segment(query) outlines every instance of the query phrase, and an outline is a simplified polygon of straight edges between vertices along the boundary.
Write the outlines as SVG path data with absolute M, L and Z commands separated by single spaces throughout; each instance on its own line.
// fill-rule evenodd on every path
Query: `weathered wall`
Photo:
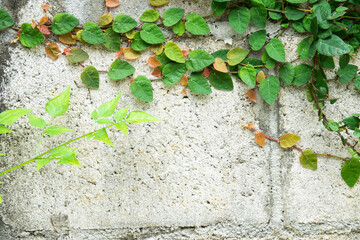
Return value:
M 253 142 L 253 133 L 242 129 L 240 124 L 254 122 L 263 132 L 276 137 L 287 132 L 299 134 L 302 138 L 299 147 L 348 156 L 336 136 L 323 132 L 323 128 L 306 97 L 304 87 L 283 87 L 275 105 L 269 106 L 260 100 L 257 104 L 251 103 L 244 94 L 248 87 L 234 79 L 235 90 L 230 92 L 214 90 L 210 96 L 200 96 L 189 93 L 187 98 L 181 93 L 182 85 L 166 87 L 160 82 L 154 82 L 154 103 L 144 103 L 135 99 L 131 94 L 128 80 L 110 81 L 105 73 L 101 75 L 100 90 L 89 90 L 80 82 L 80 66 L 70 65 L 64 56 L 54 62 L 45 56 L 44 45 L 29 49 L 18 44 L 10 45 L 16 34 L 12 29 L 0 32 L 0 72 L 1 76 L 0 109 L 33 108 L 35 114 L 45 116 L 44 106 L 48 99 L 57 95 L 69 85 L 72 87 L 71 104 L 68 113 L 56 120 L 57 124 L 74 129 L 76 133 L 44 140 L 44 149 L 91 129 L 90 112 L 123 90 L 122 107 L 130 104 L 132 109 L 144 110 L 163 120 L 159 123 L 131 125 L 128 137 L 112 130 L 110 136 L 117 147 L 113 148 L 94 142 L 80 142 L 75 144 L 83 154 L 79 158 L 84 167 L 62 166 L 50 164 L 37 173 L 34 165 L 29 165 L 3 177 L 0 190 L 5 200 L 1 210 L 0 239 L 7 239 L 243 239 L 247 238 L 348 239 L 360 239 L 360 201 L 359 184 L 350 190 L 340 178 L 341 161 L 319 157 L 319 169 L 315 172 L 302 168 L 298 160 L 299 153 L 291 150 L 283 150 L 275 143 L 269 143 L 262 149 Z M 50 15 L 68 11 L 83 22 L 96 21 L 106 10 L 103 0 L 20 1 L 0 0 L 0 7 L 9 11 L 18 25 L 42 17 L 41 3 L 51 4 Z M 225 18 L 209 18 L 211 35 L 183 39 L 177 43 L 182 48 L 202 48 L 209 51 L 240 46 L 248 48 L 246 35 L 257 29 L 252 25 L 242 37 L 231 29 Z M 27 118 L 22 118 L 15 134 L 0 138 L 0 150 L 8 152 L 8 157 L 1 161 L 1 170 L 22 162 L 33 156 L 40 133 L 29 126 Z M 335 121 L 359 111 L 359 93 L 352 86 L 331 83 L 331 94 L 344 97 L 339 102 L 327 109 Z M 91 56 L 85 63 L 105 70 L 116 56 L 101 46 L 82 46 Z M 196 12 L 204 15 L 210 13 L 210 0 L 202 0 L 198 2 L 173 0 L 168 6 L 158 9 L 162 12 L 169 7 L 183 7 L 187 13 Z M 138 18 L 142 12 L 150 7 L 147 0 L 122 0 L 122 5 L 112 11 L 114 15 L 124 13 Z M 281 36 L 287 51 L 287 60 L 296 59 L 296 45 L 303 38 L 290 30 Z M 151 70 L 144 62 L 151 54 L 148 50 L 141 58 L 131 63 L 137 68 L 136 75 L 150 75 Z M 281 30 L 276 24 L 269 23 L 267 30 L 272 37 Z

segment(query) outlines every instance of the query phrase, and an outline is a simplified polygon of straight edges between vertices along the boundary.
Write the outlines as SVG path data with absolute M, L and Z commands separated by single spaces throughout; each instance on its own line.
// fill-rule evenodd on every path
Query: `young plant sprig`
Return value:
M 49 100 L 45 107 L 46 112 L 50 115 L 51 119 L 48 123 L 42 118 L 31 114 L 32 109 L 19 109 L 7 110 L 0 113 L 0 134 L 6 134 L 14 132 L 6 127 L 11 125 L 23 116 L 27 115 L 31 126 L 42 129 L 41 137 L 37 147 L 35 157 L 11 168 L 0 172 L 0 176 L 15 170 L 21 167 L 36 161 L 37 165 L 37 171 L 54 160 L 58 164 L 68 164 L 80 167 L 81 165 L 77 157 L 76 149 L 68 145 L 84 138 L 91 140 L 101 141 L 114 148 L 114 146 L 107 133 L 107 129 L 114 127 L 126 135 L 128 134 L 127 125 L 129 123 L 155 122 L 162 121 L 143 111 L 129 111 L 129 106 L 116 111 L 122 92 L 110 101 L 101 105 L 91 113 L 91 117 L 95 122 L 92 131 L 83 135 L 70 140 L 60 145 L 50 149 L 40 154 L 38 154 L 42 142 L 45 135 L 54 136 L 73 131 L 73 130 L 60 126 L 55 126 L 51 124 L 53 119 L 64 114 L 68 109 L 70 105 L 69 101 L 70 95 L 70 85 L 65 91 L 55 98 Z M 97 125 L 104 126 L 94 131 Z M 0 202 L 2 202 L 1 194 L 0 196 Z M 5 156 L 2 152 L 0 156 Z

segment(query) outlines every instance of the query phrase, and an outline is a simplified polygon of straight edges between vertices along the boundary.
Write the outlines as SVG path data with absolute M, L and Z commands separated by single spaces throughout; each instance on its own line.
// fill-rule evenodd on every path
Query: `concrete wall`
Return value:
M 4 199 L 1 210 L 0 239 L 254 239 L 360 239 L 360 183 L 350 190 L 340 177 L 341 161 L 320 157 L 318 171 L 305 170 L 299 163 L 299 152 L 281 149 L 277 144 L 268 142 L 264 148 L 257 147 L 253 139 L 253 133 L 242 129 L 240 124 L 254 122 L 258 128 L 271 136 L 277 137 L 288 132 L 299 134 L 302 138 L 298 146 L 348 157 L 338 138 L 330 133 L 324 133 L 311 104 L 307 102 L 304 87 L 283 87 L 275 104 L 270 106 L 261 100 L 255 105 L 245 96 L 248 86 L 234 79 L 234 91 L 227 92 L 214 89 L 210 96 L 199 96 L 189 92 L 187 98 L 180 92 L 183 88 L 180 84 L 169 87 L 158 81 L 153 82 L 154 102 L 144 103 L 134 98 L 129 90 L 130 80 L 112 81 L 104 74 L 100 75 L 100 90 L 89 90 L 80 81 L 81 67 L 69 64 L 64 55 L 54 62 L 45 55 L 44 44 L 30 49 L 17 44 L 9 44 L 15 37 L 15 31 L 10 29 L 0 32 L 0 77 L 1 81 L 0 98 L 1 110 L 24 107 L 33 109 L 34 114 L 45 116 L 44 106 L 48 99 L 57 95 L 69 85 L 72 87 L 71 104 L 68 112 L 53 123 L 74 129 L 77 133 L 44 139 L 43 150 L 86 132 L 91 128 L 90 111 L 124 91 L 121 105 L 148 112 L 165 121 L 158 123 L 131 125 L 129 136 L 124 136 L 115 130 L 109 133 L 116 147 L 112 148 L 97 142 L 81 142 L 74 144 L 80 151 L 81 168 L 51 164 L 36 173 L 34 163 L 3 177 L 0 191 Z M 65 12 L 73 14 L 82 22 L 96 21 L 106 10 L 102 0 L 20 1 L 0 0 L 0 7 L 8 10 L 15 19 L 17 25 L 42 17 L 41 3 L 51 4 L 50 15 Z M 177 42 L 181 48 L 200 48 L 210 51 L 235 47 L 248 47 L 246 36 L 258 28 L 251 26 L 241 37 L 232 30 L 225 17 L 207 19 L 213 33 L 209 36 L 187 37 Z M 20 163 L 34 156 L 40 133 L 29 126 L 27 118 L 21 118 L 15 134 L 0 137 L 0 150 L 8 152 L 8 156 L 0 162 L 2 170 Z M 334 105 L 325 109 L 334 121 L 359 111 L 359 92 L 350 84 L 331 83 L 331 95 L 335 97 L 341 94 L 343 98 Z M 116 57 L 102 46 L 80 46 L 91 55 L 84 65 L 93 65 L 99 69 L 106 69 Z M 183 7 L 187 13 L 194 12 L 204 15 L 211 13 L 209 0 L 200 0 L 198 4 L 188 0 L 174 0 L 168 5 L 158 10 L 162 12 L 169 7 Z M 112 11 L 114 15 L 122 13 L 138 18 L 142 12 L 150 7 L 147 0 L 121 0 L 121 6 Z M 281 38 L 285 45 L 288 61 L 296 59 L 296 46 L 303 37 L 290 30 L 284 33 Z M 147 50 L 141 58 L 132 62 L 137 69 L 135 74 L 150 76 L 151 70 L 144 62 L 152 53 Z M 278 24 L 268 23 L 270 37 L 280 32 Z

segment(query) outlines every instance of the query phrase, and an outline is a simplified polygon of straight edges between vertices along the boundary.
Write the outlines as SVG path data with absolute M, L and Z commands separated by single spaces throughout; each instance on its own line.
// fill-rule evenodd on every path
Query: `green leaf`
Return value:
M 187 65 L 183 64 L 171 62 L 171 63 L 166 64 L 162 70 L 164 84 L 168 86 L 174 84 L 178 82 L 186 72 L 187 71 L 186 66 Z
M 280 12 L 282 12 L 282 6 L 281 2 L 275 2 L 271 8 L 274 10 L 276 10 L 281 11 L 279 12 L 275 12 L 269 11 L 269 17 L 274 20 L 278 20 L 282 18 L 283 18 L 283 14 L 281 13 Z
M 25 115 L 31 112 L 33 110 L 29 109 L 15 109 L 11 110 L 7 110 L 0 113 L 0 124 L 5 125 L 10 125 L 14 123 L 20 118 Z
M 354 158 L 351 158 L 343 164 L 341 171 L 341 176 L 345 182 L 349 187 L 353 187 L 356 183 L 360 175 L 360 163 L 358 159 Z
M 106 40 L 104 44 L 104 45 L 108 50 L 115 51 L 120 51 L 121 41 L 120 34 L 116 33 L 112 28 L 108 28 L 107 30 L 106 28 L 105 36 L 104 34 Z
M 170 0 L 150 0 L 150 4 L 153 6 L 157 7 L 162 6 L 170 2 Z
M 170 58 L 169 60 L 165 54 L 165 52 L 162 52 L 162 54 L 157 56 L 156 55 L 156 59 L 157 59 L 161 62 L 161 66 L 157 67 L 160 69 L 158 70 L 162 70 L 166 64 L 170 63 L 171 62 Z
M 4 29 L 13 25 L 14 24 L 14 20 L 12 18 L 8 13 L 7 11 L 1 8 L 0 9 L 0 30 L 3 29 Z
M 256 72 L 255 68 L 251 65 L 247 65 L 247 66 L 242 67 L 239 72 L 239 76 L 243 82 L 244 81 L 250 88 L 254 88 L 256 84 Z
M 115 60 L 111 65 L 110 69 L 108 73 L 109 78 L 114 80 L 118 80 L 122 79 L 131 75 L 135 72 L 135 68 L 132 65 L 125 61 L 119 60 Z
M 81 74 L 81 79 L 82 81 L 87 87 L 95 89 L 99 89 L 99 73 L 97 69 L 95 67 L 91 66 L 87 66 Z
M 213 11 L 215 16 L 221 16 L 225 11 L 227 6 L 227 2 L 222 2 L 212 1 L 211 8 Z
M 273 67 L 274 67 L 275 63 L 276 65 L 276 60 L 275 60 L 271 58 L 270 57 L 266 51 L 264 51 L 262 55 L 262 61 L 265 65 L 265 67 L 269 69 Z
M 305 15 L 305 12 L 304 11 L 300 11 L 295 9 L 288 6 L 285 9 L 284 13 L 286 17 L 290 20 L 298 20 L 302 19 Z
M 319 27 L 323 29 L 327 29 L 331 27 L 331 22 L 327 20 L 331 13 L 331 8 L 330 4 L 325 1 L 322 1 L 318 4 L 314 5 L 313 9 L 312 10 L 315 18 L 316 16 Z
M 350 60 L 350 55 L 348 54 L 344 54 L 346 55 L 341 55 L 339 59 L 339 64 L 340 68 L 344 68 L 348 65 Z
M 162 18 L 163 16 L 163 22 L 164 26 L 172 26 L 179 22 L 182 18 L 185 12 L 185 10 L 181 8 L 169 8 L 164 12 Z
M 187 85 L 191 91 L 197 94 L 208 94 L 212 93 L 211 87 L 210 86 L 207 80 L 201 73 L 197 72 L 192 72 L 190 75 L 188 83 L 188 85 Z
M 0 125 L 0 134 L 10 133 L 13 132 L 13 131 L 9 129 L 2 125 Z
M 280 67 L 279 72 L 280 79 L 287 85 L 290 85 L 294 79 L 295 73 L 295 69 L 291 63 L 287 62 L 285 64 Z
M 139 75 L 131 84 L 131 91 L 135 97 L 143 101 L 148 102 L 152 102 L 153 100 L 153 89 L 151 83 L 151 81 L 146 77 L 142 75 Z
M 249 38 L 249 43 L 252 50 L 257 51 L 261 49 L 264 45 L 266 41 L 266 30 L 261 30 L 254 32 Z
M 117 124 L 116 123 L 115 127 L 123 132 L 124 135 L 128 135 L 127 126 L 128 125 L 124 122 L 121 122 Z
M 155 11 L 157 10 L 151 9 L 147 9 L 149 10 L 144 11 L 140 17 L 140 21 L 147 22 L 152 22 L 156 21 L 159 17 L 159 12 Z
M 358 159 L 356 160 L 360 160 L 360 155 L 350 147 L 348 149 L 349 153 L 353 156 L 351 157 Z
M 319 39 L 317 42 L 316 46 L 316 50 L 321 54 L 328 56 L 335 56 L 345 54 L 349 52 L 350 50 L 349 48 L 343 40 L 339 37 L 333 34 L 330 38 L 324 39 Z
M 131 43 L 131 48 L 137 51 L 141 51 L 144 50 L 150 46 L 150 44 L 149 44 L 143 40 L 142 39 L 140 35 L 140 32 L 136 32 L 133 36 L 133 41 Z
M 82 62 L 88 59 L 89 57 L 89 55 L 83 50 L 79 48 L 75 47 L 73 48 L 72 48 L 69 55 L 67 55 L 67 58 L 70 63 L 75 63 Z
M 30 113 L 28 115 L 30 125 L 31 125 L 38 128 L 42 129 L 46 127 L 47 123 L 46 122 L 43 118 L 39 117 L 36 116 Z
M 222 90 L 229 90 L 227 91 L 233 90 L 234 86 L 233 87 L 233 82 L 229 73 L 225 73 L 214 70 L 213 70 L 210 75 L 209 77 L 209 81 L 212 86 L 217 89 Z
M 294 21 L 296 22 L 292 22 L 292 26 L 297 32 L 301 33 L 305 33 L 307 31 L 304 27 L 302 21 Z
M 38 159 L 36 160 L 37 164 L 37 168 L 36 171 L 39 171 L 42 167 L 51 162 L 52 158 L 41 158 L 43 159 Z
M 140 32 L 141 39 L 150 44 L 156 44 L 165 42 L 165 38 L 162 32 L 157 25 L 156 25 L 152 23 L 144 23 Z
M 145 112 L 141 111 L 133 111 L 131 112 L 130 112 L 125 121 L 125 122 L 134 123 L 151 122 L 157 122 L 162 121 Z
M 284 62 L 286 61 L 285 56 L 285 51 L 284 47 L 282 43 L 279 39 L 274 38 L 269 41 L 269 42 L 266 46 L 266 51 L 271 58 L 279 62 Z
M 137 24 L 136 20 L 131 17 L 127 15 L 122 14 L 118 14 L 120 15 L 116 16 L 112 27 L 113 30 L 118 33 L 125 33 L 131 30 L 137 26 Z
M 75 17 L 69 14 L 65 13 L 58 13 L 60 14 L 56 14 L 53 19 L 52 29 L 51 29 L 53 33 L 57 35 L 61 35 L 72 31 L 79 23 L 79 20 Z
M 176 43 L 172 42 L 168 42 L 165 47 L 165 55 L 171 60 L 180 63 L 185 63 L 185 59 L 183 55 L 181 50 Z
M 113 124 L 115 123 L 110 120 L 106 118 L 98 118 L 100 119 L 96 120 L 96 124 L 97 123 L 101 125 L 108 124 Z
M 328 30 L 323 30 L 319 31 L 318 36 L 318 38 L 323 39 L 330 37 L 332 34 L 332 33 L 331 29 L 326 29 Z
M 123 93 L 120 93 L 113 99 L 106 103 L 100 105 L 98 109 L 98 113 L 99 117 L 109 117 L 113 114 L 118 103 L 122 94 Z
M 123 118 L 125 118 L 128 112 L 129 106 L 125 108 L 123 108 L 121 109 L 114 114 L 114 118 L 116 122 L 120 122 Z
M 45 39 L 44 35 L 41 33 L 37 27 L 33 28 L 32 29 L 32 25 L 28 23 L 23 23 L 21 27 L 21 34 L 19 35 L 19 39 L 22 45 L 26 46 L 27 47 L 33 47 L 42 43 Z
M 250 22 L 250 12 L 248 8 L 244 7 L 240 7 L 231 11 L 229 15 L 229 22 L 232 27 L 238 34 L 242 34 L 246 29 Z
M 227 61 L 230 66 L 232 66 L 237 65 L 243 61 L 250 52 L 250 50 L 241 48 L 235 48 L 228 51 L 227 56 Z
M 230 51 L 227 49 L 222 49 L 217 51 L 216 51 L 211 54 L 214 58 L 220 58 L 224 61 L 228 60 L 227 59 L 227 53 Z
M 66 112 L 70 104 L 69 105 L 70 89 L 70 85 L 65 91 L 58 96 L 54 98 L 49 100 L 45 107 L 46 112 L 48 112 L 52 118 L 59 116 L 60 116 Z M 0 122 L 1 124 L 1 120 Z
M 86 42 L 90 44 L 98 44 L 105 43 L 106 41 L 106 39 L 102 31 L 98 25 L 92 22 L 86 22 L 83 27 L 83 30 L 81 34 L 82 39 Z
M 302 64 L 295 66 L 295 74 L 293 83 L 295 86 L 299 86 L 308 83 L 311 79 L 312 67 L 306 64 Z
M 320 65 L 324 68 L 330 69 L 334 69 L 335 68 L 335 64 L 333 58 L 334 57 L 328 56 L 324 56 L 326 55 L 319 54 L 319 59 Z
M 287 0 L 287 2 L 295 4 L 298 4 L 307 2 L 309 0 Z
M 197 71 L 201 70 L 206 67 L 213 63 L 215 60 L 213 56 L 207 52 L 201 49 L 197 49 L 190 52 L 188 58 L 189 56 L 187 63 L 186 61 L 186 66 L 188 70 L 193 71 Z
M 357 75 L 354 80 L 354 84 L 357 89 L 360 90 L 360 75 Z
M 91 113 L 91 117 L 93 120 L 97 120 L 99 116 L 98 117 L 98 113 L 96 109 L 92 111 L 94 112 Z
M 194 13 L 190 13 L 192 14 L 187 15 L 185 25 L 185 29 L 192 34 L 197 35 L 202 35 L 210 33 L 210 29 L 208 25 L 204 19 L 199 15 Z
M 65 153 L 76 150 L 76 148 L 69 147 L 65 146 L 61 146 L 57 147 L 50 152 L 49 157 L 52 158 L 53 158 L 64 155 Z
M 101 141 L 108 145 L 112 147 L 116 147 L 114 145 L 108 136 L 107 132 L 105 128 L 103 128 L 99 130 L 95 133 L 94 134 L 94 138 L 92 139 L 96 140 Z
M 265 28 L 266 26 L 267 15 L 267 11 L 264 5 L 263 4 L 259 4 L 256 6 L 251 8 L 250 11 L 251 20 L 254 24 L 260 28 Z M 246 27 L 245 28 L 246 30 Z
M 59 126 L 49 126 L 51 127 L 47 128 L 45 132 L 50 136 L 53 136 L 58 135 L 62 133 L 68 132 L 72 132 L 73 130 L 63 127 Z
M 352 116 L 347 118 L 346 118 L 342 121 L 349 129 L 354 130 L 357 128 L 359 128 L 360 121 L 359 118 L 355 117 L 356 116 Z
M 358 70 L 358 67 L 355 65 L 349 64 L 344 68 L 339 68 L 337 74 L 338 74 L 338 78 L 340 83 L 347 83 L 349 82 L 355 77 Z
M 260 94 L 265 101 L 266 102 L 269 104 L 273 104 L 275 101 L 277 97 L 278 93 L 280 89 L 280 82 L 278 78 L 274 76 L 270 76 L 265 79 L 263 79 L 259 85 L 259 88 Z
M 300 162 L 303 166 L 304 167 L 312 170 L 316 170 L 317 168 L 317 156 L 312 150 L 308 149 L 304 151 L 303 151 L 299 159 L 300 159 Z
M 302 40 L 299 44 L 297 48 L 297 52 L 301 60 L 305 60 L 311 57 L 310 55 L 309 57 L 309 53 L 311 45 L 313 42 L 313 37 L 311 36 L 308 37 Z
M 183 21 L 180 20 L 179 22 L 172 26 L 172 29 L 175 34 L 179 36 L 182 36 L 184 34 L 185 30 L 185 26 L 183 22 Z
M 62 155 L 60 159 L 57 163 L 58 164 L 68 164 L 76 166 L 81 167 L 81 165 L 77 159 L 76 158 L 77 153 L 72 152 L 68 152 L 63 155 Z

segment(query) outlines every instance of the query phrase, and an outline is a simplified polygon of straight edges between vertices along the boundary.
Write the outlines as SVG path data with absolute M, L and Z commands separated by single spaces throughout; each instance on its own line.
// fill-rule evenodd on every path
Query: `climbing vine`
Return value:
M 325 104 L 335 104 L 339 98 L 329 95 L 328 81 L 337 81 L 343 84 L 353 83 L 360 91 L 360 77 L 357 66 L 349 63 L 352 57 L 356 57 L 360 43 L 360 2 L 356 0 L 251 0 L 238 1 L 228 0 L 213 0 L 211 6 L 213 13 L 207 16 L 191 13 L 185 16 L 185 10 L 181 8 L 169 8 L 161 15 L 156 8 L 168 4 L 171 0 L 150 0 L 151 8 L 142 13 L 138 21 L 126 14 L 112 15 L 111 8 L 119 6 L 120 2 L 116 0 L 104 0 L 109 12 L 102 15 L 97 23 L 87 22 L 81 26 L 77 18 L 67 13 L 59 13 L 52 17 L 47 14 L 50 5 L 42 5 L 45 14 L 39 19 L 16 27 L 12 18 L 4 9 L 0 9 L 0 29 L 11 28 L 17 31 L 16 39 L 12 43 L 19 42 L 26 47 L 34 47 L 46 41 L 45 53 L 54 61 L 64 54 L 70 63 L 80 65 L 83 69 L 79 79 L 89 88 L 97 90 L 100 86 L 99 75 L 103 73 L 113 80 L 131 79 L 131 93 L 137 98 L 146 102 L 152 102 L 154 97 L 151 79 L 144 75 L 135 76 L 136 69 L 126 60 L 134 60 L 140 57 L 143 51 L 149 49 L 155 54 L 146 61 L 153 70 L 152 75 L 160 79 L 168 86 L 178 83 L 184 85 L 183 94 L 188 89 L 196 94 L 212 94 L 212 88 L 229 91 L 233 90 L 233 78 L 243 81 L 248 88 L 247 95 L 250 101 L 257 102 L 257 91 L 266 103 L 273 104 L 276 100 L 281 86 L 304 86 L 308 101 L 313 103 L 313 107 L 326 129 L 338 135 L 342 143 L 349 151 L 352 157 L 342 157 L 327 153 L 316 153 L 309 149 L 304 150 L 296 146 L 301 137 L 291 133 L 285 134 L 278 139 L 272 138 L 256 130 L 252 123 L 243 126 L 255 132 L 255 142 L 264 147 L 266 139 L 279 142 L 281 147 L 301 150 L 300 163 L 306 168 L 317 170 L 317 155 L 332 157 L 344 161 L 340 174 L 348 186 L 353 187 L 360 176 L 360 151 L 358 147 L 360 139 L 360 114 L 355 114 L 339 121 L 332 120 L 326 113 Z M 239 34 L 243 34 L 251 21 L 258 29 L 248 37 L 249 48 L 220 49 L 212 53 L 200 49 L 186 50 L 179 47 L 176 42 L 189 35 L 205 35 L 211 32 L 205 18 L 226 16 L 231 27 Z M 106 124 L 106 127 L 81 137 L 91 137 L 111 145 L 105 129 L 114 126 L 126 133 L 126 122 L 158 121 L 157 119 L 143 112 L 130 112 L 125 121 L 118 122 L 126 116 L 127 110 L 123 109 L 113 115 L 115 122 L 108 119 L 114 112 L 114 108 L 106 115 L 100 109 L 90 114 L 97 124 Z M 27 109 L 7 110 L 0 114 L 0 134 L 12 132 L 6 126 L 11 124 L 24 115 L 28 115 L 31 125 L 43 129 L 43 134 L 53 136 L 70 130 L 61 127 L 51 126 L 42 119 L 33 115 Z M 65 146 L 72 141 L 44 153 L 25 163 L 0 173 L 0 175 L 37 160 L 39 169 L 54 159 L 62 163 L 78 164 L 74 149 Z M 116 54 L 116 60 L 105 70 L 99 70 L 94 66 L 83 64 L 90 57 L 79 45 L 102 44 L 109 50 Z M 287 61 L 284 46 L 279 38 L 289 27 L 305 36 L 297 47 L 298 60 Z M 280 23 L 281 31 L 273 38 L 269 38 L 265 27 L 269 21 Z M 336 79 L 327 79 L 325 69 L 335 69 L 335 56 L 339 62 Z M 49 42 L 49 35 L 55 35 L 58 41 L 69 46 L 61 50 L 56 42 Z M 172 41 L 167 42 L 164 34 L 165 30 L 173 33 Z M 268 69 L 278 69 L 277 76 L 267 75 Z M 252 57 L 254 52 L 261 52 L 261 58 Z

